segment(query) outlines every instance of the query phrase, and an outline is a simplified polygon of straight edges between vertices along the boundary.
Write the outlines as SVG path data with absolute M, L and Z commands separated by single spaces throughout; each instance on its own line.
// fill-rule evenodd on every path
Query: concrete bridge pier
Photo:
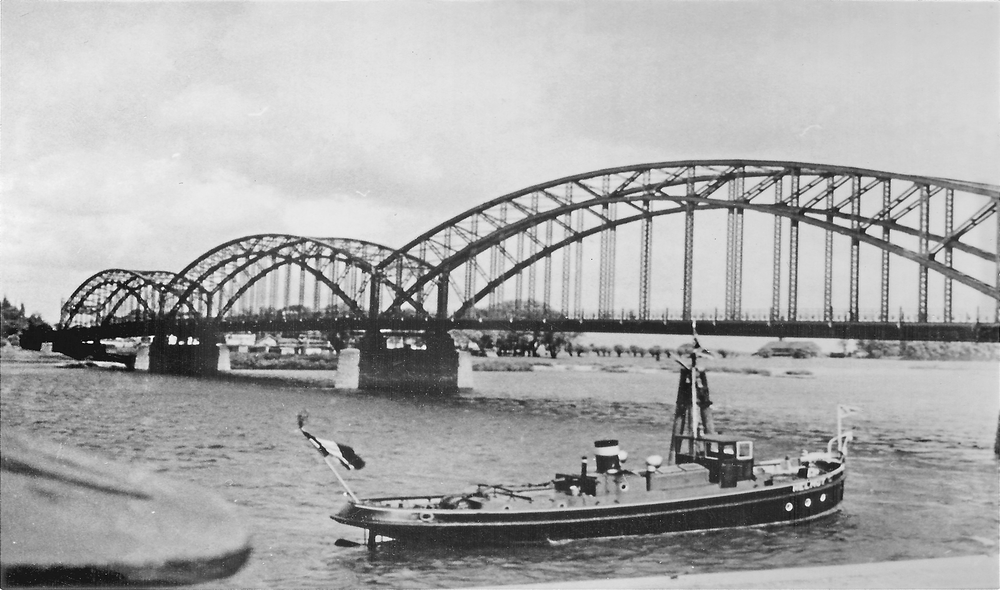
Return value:
M 136 369 L 147 370 L 151 373 L 193 376 L 215 376 L 221 371 L 228 371 L 230 367 L 228 347 L 219 344 L 221 337 L 217 331 L 210 329 L 198 331 L 196 344 L 186 338 L 170 344 L 169 334 L 159 332 L 155 335 L 151 344 L 140 347 L 135 363 Z
M 471 358 L 467 352 L 456 351 L 452 337 L 446 332 L 429 332 L 425 337 L 426 349 L 401 348 L 389 349 L 386 345 L 386 338 L 376 330 L 370 330 L 363 338 L 357 355 L 343 351 L 338 372 L 347 375 L 352 374 L 351 360 L 357 357 L 357 389 L 403 394 L 448 394 L 472 388 Z M 351 388 L 350 380 L 338 380 L 338 387 Z

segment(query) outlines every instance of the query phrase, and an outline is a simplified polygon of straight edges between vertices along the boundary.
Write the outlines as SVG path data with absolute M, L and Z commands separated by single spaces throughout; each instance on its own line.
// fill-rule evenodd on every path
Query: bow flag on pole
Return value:
M 322 439 L 313 437 L 316 442 L 320 443 L 322 448 L 331 456 L 340 461 L 343 466 L 349 470 L 362 469 L 365 465 L 365 461 L 359 456 L 355 452 L 352 447 L 334 442 L 326 439 Z
M 303 426 L 307 417 L 307 414 L 299 414 L 299 428 L 303 434 L 322 456 L 335 458 L 346 468 L 350 470 L 361 469 L 365 466 L 365 461 L 356 453 L 352 447 L 329 440 L 316 437 L 304 430 Z
M 359 469 L 365 466 L 364 461 L 356 454 L 352 448 L 332 441 L 319 439 L 304 430 L 303 426 L 308 416 L 307 412 L 304 411 L 298 415 L 298 425 L 301 432 L 317 450 L 322 456 L 324 461 L 334 474 L 345 491 L 356 504 L 360 501 L 340 475 L 336 469 L 331 458 L 336 458 L 345 467 L 349 469 Z
M 854 406 L 838 405 L 838 417 L 843 418 L 860 412 L 860 409 Z

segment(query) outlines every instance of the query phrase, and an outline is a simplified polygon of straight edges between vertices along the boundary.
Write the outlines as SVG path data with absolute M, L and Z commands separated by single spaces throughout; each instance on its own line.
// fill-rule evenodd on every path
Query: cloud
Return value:
M 106 267 L 178 269 L 217 244 L 253 233 L 276 232 L 353 237 L 398 245 L 451 216 L 504 193 L 563 176 L 612 166 L 677 159 L 727 157 L 792 159 L 996 182 L 998 59 L 995 23 L 996 6 L 866 5 L 862 7 L 642 2 L 626 4 L 528 3 L 25 3 L 8 0 L 3 12 L 2 215 L 0 219 L 4 287 L 16 298 L 49 302 L 72 291 L 79 281 Z
M 262 111 L 260 102 L 242 94 L 230 87 L 217 84 L 202 84 L 190 85 L 160 105 L 159 122 L 164 125 L 185 128 L 196 126 L 211 129 L 239 129 L 249 124 L 248 117 L 265 115 L 267 107 Z
M 3 288 L 41 307 L 47 320 L 57 321 L 59 300 L 68 297 L 79 284 L 98 271 L 111 268 L 178 271 L 205 252 L 226 241 L 257 233 L 286 233 L 319 237 L 354 237 L 398 246 L 421 230 L 428 229 L 433 221 L 427 211 L 408 211 L 385 201 L 333 192 L 321 197 L 297 198 L 272 185 L 260 183 L 235 170 L 192 165 L 187 156 L 172 154 L 150 159 L 138 153 L 121 150 L 89 151 L 77 150 L 52 154 L 4 175 L 4 197 L 0 228 L 3 256 Z

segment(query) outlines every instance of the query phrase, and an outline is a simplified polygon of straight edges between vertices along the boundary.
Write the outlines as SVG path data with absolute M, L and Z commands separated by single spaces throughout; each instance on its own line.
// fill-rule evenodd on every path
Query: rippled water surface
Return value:
M 476 373 L 477 390 L 447 399 L 400 399 L 251 380 L 209 380 L 4 363 L 0 385 L 2 423 L 129 462 L 151 465 L 165 474 L 210 488 L 239 507 L 253 531 L 255 552 L 242 572 L 216 585 L 231 587 L 446 587 L 527 583 L 859 562 L 996 552 L 998 535 L 998 465 L 992 450 L 1000 406 L 996 363 L 930 363 L 822 359 L 798 364 L 814 373 L 805 378 L 710 374 L 718 429 L 755 437 L 757 457 L 765 458 L 819 448 L 833 434 L 837 403 L 859 406 L 864 412 L 849 419 L 857 429 L 842 512 L 804 525 L 682 535 L 578 541 L 555 545 L 461 550 L 385 546 L 375 552 L 334 546 L 338 538 L 361 541 L 361 533 L 328 519 L 343 500 L 333 476 L 296 429 L 296 413 L 308 408 L 313 433 L 351 444 L 369 465 L 346 476 L 358 495 L 452 491 L 479 482 L 542 483 L 559 471 L 573 470 L 595 439 L 618 438 L 636 463 L 649 453 L 665 454 L 677 374 L 662 371 L 638 373 L 550 370 L 527 373 Z

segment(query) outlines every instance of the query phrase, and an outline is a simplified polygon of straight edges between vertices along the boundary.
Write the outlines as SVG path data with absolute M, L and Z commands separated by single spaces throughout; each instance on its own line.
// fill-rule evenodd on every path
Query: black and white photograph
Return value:
M 81 588 L 192 586 L 210 588 L 1000 588 L 1000 3 L 986 1 L 608 0 L 2 1 L 0 20 L 0 586 Z

